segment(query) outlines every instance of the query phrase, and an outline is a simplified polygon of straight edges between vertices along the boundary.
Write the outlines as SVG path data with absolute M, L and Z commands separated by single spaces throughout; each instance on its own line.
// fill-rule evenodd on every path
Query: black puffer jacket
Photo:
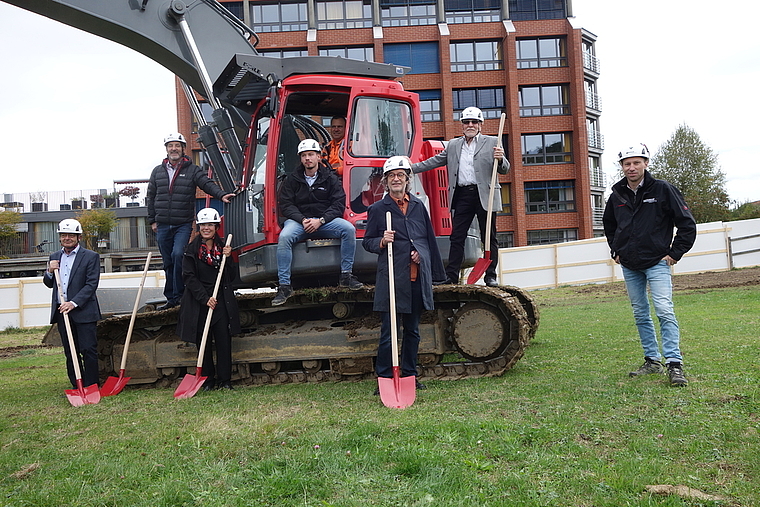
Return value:
M 162 224 L 177 225 L 192 223 L 195 218 L 195 204 L 196 186 L 215 198 L 220 199 L 227 194 L 198 166 L 192 163 L 190 159 L 185 156 L 182 161 L 180 168 L 175 172 L 173 182 L 170 182 L 166 168 L 166 159 L 158 166 L 153 169 L 149 182 L 146 201 L 148 209 L 148 221 L 150 225 L 156 222 Z
M 338 218 L 342 218 L 346 204 L 346 196 L 340 180 L 332 170 L 322 164 L 319 166 L 317 179 L 310 187 L 305 180 L 303 165 L 299 166 L 285 178 L 279 191 L 279 206 L 282 219 L 291 219 L 299 223 L 305 218 L 319 218 L 324 217 L 326 223 Z
M 604 229 L 613 259 L 618 255 L 622 265 L 631 270 L 642 270 L 654 266 L 667 255 L 677 261 L 690 250 L 695 241 L 697 230 L 695 221 L 680 191 L 673 185 L 663 180 L 655 179 L 646 171 L 643 184 L 636 194 L 629 188 L 625 177 L 613 186 L 611 195 L 607 202 L 603 217 Z M 673 237 L 674 226 L 678 233 Z

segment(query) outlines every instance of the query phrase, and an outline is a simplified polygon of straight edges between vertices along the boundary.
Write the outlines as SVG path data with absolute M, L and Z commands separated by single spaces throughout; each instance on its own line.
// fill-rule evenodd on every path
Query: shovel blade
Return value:
M 197 375 L 186 375 L 181 382 L 175 391 L 174 396 L 177 399 L 191 398 L 198 392 L 208 377 L 201 376 L 200 368 Z
M 65 390 L 66 397 L 72 405 L 76 407 L 86 404 L 98 404 L 101 398 L 101 395 L 97 384 L 93 384 L 89 386 L 85 387 L 82 386 L 81 381 L 78 381 L 78 388 Z
M 398 377 L 390 378 L 378 377 L 378 384 L 381 400 L 386 407 L 402 409 L 410 406 L 414 403 L 416 396 L 416 376 L 408 376 L 406 377 Z
M 124 377 L 124 370 L 121 370 L 118 378 L 112 376 L 107 378 L 100 392 L 102 396 L 111 396 L 119 394 L 127 384 L 132 377 Z
M 483 258 L 477 260 L 475 265 L 468 276 L 467 284 L 475 284 L 485 273 L 491 262 L 490 257 L 490 252 L 486 251 Z

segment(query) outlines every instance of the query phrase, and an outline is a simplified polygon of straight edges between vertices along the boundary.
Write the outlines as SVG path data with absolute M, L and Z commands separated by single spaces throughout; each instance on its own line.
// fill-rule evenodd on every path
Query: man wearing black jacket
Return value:
M 305 139 L 299 143 L 298 148 L 301 164 L 285 178 L 281 186 L 278 200 L 281 215 L 285 220 L 278 239 L 277 256 L 279 285 L 278 291 L 271 304 L 277 306 L 284 304 L 292 293 L 291 280 L 292 249 L 296 243 L 308 237 L 333 238 L 341 238 L 341 273 L 339 281 L 340 286 L 356 290 L 364 287 L 352 273 L 356 245 L 355 240 L 355 228 L 351 223 L 342 218 L 346 203 L 346 196 L 340 180 L 333 171 L 321 162 L 321 148 L 318 142 L 312 139 Z
M 168 302 L 157 309 L 162 310 L 178 306 L 184 290 L 182 276 L 182 256 L 189 241 L 195 216 L 196 186 L 208 194 L 228 204 L 234 193 L 227 194 L 196 165 L 185 154 L 186 141 L 181 133 L 172 133 L 163 140 L 168 156 L 162 163 L 154 168 L 150 177 L 147 193 L 148 220 L 155 233 L 165 273 L 165 281 L 164 294 Z
M 664 373 L 662 361 L 664 355 L 671 385 L 684 387 L 688 382 L 683 373 L 679 328 L 673 308 L 671 269 L 692 247 L 696 238 L 696 223 L 680 191 L 668 182 L 654 178 L 647 172 L 649 152 L 645 145 L 639 144 L 619 152 L 618 158 L 625 177 L 614 185 L 603 215 L 603 223 L 612 258 L 621 265 L 645 357 L 644 364 L 637 370 L 629 373 L 631 377 L 647 374 Z M 660 325 L 662 344 L 661 355 L 649 307 L 647 284 Z M 677 232 L 673 237 L 674 226 Z

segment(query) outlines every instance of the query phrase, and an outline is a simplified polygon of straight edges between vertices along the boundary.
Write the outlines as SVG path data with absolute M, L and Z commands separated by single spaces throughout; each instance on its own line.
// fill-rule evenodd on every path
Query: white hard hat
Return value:
M 476 107 L 466 107 L 462 112 L 460 119 L 460 121 L 469 120 L 473 120 L 471 119 L 477 120 L 482 123 L 484 119 L 482 111 Z
M 204 208 L 198 212 L 196 220 L 197 224 L 220 223 L 221 219 L 219 214 L 217 210 L 213 208 Z
M 58 225 L 57 233 L 70 233 L 81 234 L 83 233 L 82 228 L 80 222 L 74 219 L 63 219 Z
M 383 173 L 384 175 L 388 172 L 401 169 L 405 170 L 407 174 L 411 174 L 412 169 L 409 161 L 407 157 L 401 156 L 392 156 L 385 161 L 383 168 Z
M 321 148 L 317 140 L 311 139 L 305 139 L 299 143 L 298 148 L 298 154 L 301 154 L 302 152 L 309 151 L 321 152 Z
M 626 148 L 618 153 L 618 162 L 622 162 L 625 158 L 634 157 L 641 157 L 649 160 L 650 156 L 649 150 L 645 144 L 639 143 Z
M 170 142 L 179 142 L 183 144 L 183 146 L 187 144 L 186 143 L 184 136 L 180 133 L 171 133 L 164 138 L 164 145 L 168 144 Z

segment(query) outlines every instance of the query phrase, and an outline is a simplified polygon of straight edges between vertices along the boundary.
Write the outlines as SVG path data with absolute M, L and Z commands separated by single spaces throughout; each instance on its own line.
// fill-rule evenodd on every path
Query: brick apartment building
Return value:
M 258 33 L 258 49 L 262 55 L 283 56 L 329 55 L 409 66 L 412 70 L 401 79 L 405 89 L 420 94 L 425 139 L 447 140 L 462 135 L 459 113 L 469 105 L 481 108 L 486 118 L 482 132 L 496 136 L 501 112 L 506 112 L 504 143 L 512 168 L 509 174 L 500 176 L 503 206 L 496 217 L 500 247 L 554 243 L 600 236 L 605 184 L 600 161 L 603 145 L 599 127 L 600 101 L 595 89 L 600 69 L 595 53 L 595 35 L 575 25 L 571 0 L 365 0 L 331 1 L 309 0 L 283 1 L 269 0 L 225 1 L 221 3 Z M 178 85 L 179 125 L 182 132 L 194 131 L 191 114 Z M 200 149 L 193 139 L 191 149 Z

